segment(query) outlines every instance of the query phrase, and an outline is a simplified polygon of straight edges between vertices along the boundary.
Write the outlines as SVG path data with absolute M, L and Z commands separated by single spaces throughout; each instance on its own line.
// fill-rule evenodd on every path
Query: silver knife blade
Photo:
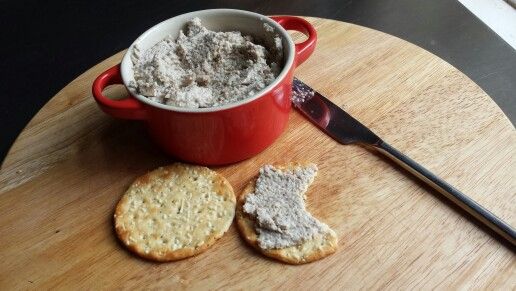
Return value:
M 316 91 L 295 77 L 293 83 L 293 93 L 292 100 L 293 104 L 301 113 L 322 130 L 340 143 L 345 144 L 362 143 L 372 145 L 379 144 L 382 140 L 369 129 L 338 106 Z
M 293 88 L 292 101 L 294 105 L 305 117 L 338 142 L 344 144 L 349 144 L 358 143 L 375 149 L 399 165 L 419 179 L 433 188 L 481 222 L 501 237 L 507 240 L 513 248 L 516 248 L 516 230 L 510 225 L 466 195 L 451 185 L 384 141 L 361 123 L 325 97 L 295 77 L 293 83 Z

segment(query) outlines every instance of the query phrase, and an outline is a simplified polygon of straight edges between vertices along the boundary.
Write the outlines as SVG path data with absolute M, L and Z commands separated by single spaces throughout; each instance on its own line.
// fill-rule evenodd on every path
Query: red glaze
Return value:
M 93 95 L 100 108 L 109 115 L 117 118 L 142 120 L 146 122 L 150 134 L 156 143 L 168 154 L 182 160 L 203 165 L 217 165 L 233 163 L 252 157 L 271 145 L 284 130 L 288 120 L 291 103 L 292 86 L 294 69 L 308 58 L 315 48 L 317 36 L 314 27 L 303 19 L 291 16 L 276 16 L 271 18 L 288 30 L 297 30 L 307 35 L 308 39 L 301 43 L 295 45 L 295 59 L 293 65 L 288 70 L 288 74 L 275 86 L 258 98 L 254 100 L 232 108 L 209 112 L 181 112 L 163 109 L 140 102 L 132 96 L 119 100 L 112 100 L 101 94 L 104 88 L 113 84 L 123 84 L 120 73 L 120 65 L 114 66 L 97 77 L 93 84 Z

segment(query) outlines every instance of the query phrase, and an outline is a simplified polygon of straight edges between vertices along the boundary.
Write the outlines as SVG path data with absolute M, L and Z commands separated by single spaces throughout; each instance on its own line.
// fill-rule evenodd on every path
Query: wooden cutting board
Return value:
M 111 119 L 97 108 L 90 93 L 91 82 L 99 73 L 119 62 L 122 56 L 121 52 L 90 69 L 64 88 L 44 106 L 20 135 L 3 163 L 0 176 L 0 289 L 43 288 L 47 289 L 162 288 L 171 290 L 196 288 L 225 289 L 359 289 L 479 288 L 508 290 L 516 287 L 516 257 L 509 247 L 492 238 L 448 202 L 375 153 L 356 146 L 341 146 L 293 111 L 286 131 L 270 148 L 253 158 L 230 166 L 215 168 L 228 178 L 237 194 L 264 163 L 306 159 L 319 164 L 320 173 L 308 193 L 308 207 L 314 215 L 330 225 L 338 234 L 340 241 L 337 253 L 321 261 L 301 266 L 290 266 L 270 260 L 255 252 L 241 240 L 234 225 L 223 238 L 203 254 L 183 261 L 159 264 L 140 259 L 127 252 L 118 242 L 113 232 L 112 217 L 114 206 L 134 178 L 150 170 L 174 161 L 161 153 L 148 139 L 143 125 L 137 122 Z M 319 33 L 318 46 L 313 56 L 296 71 L 296 75 L 352 114 L 389 142 L 456 186 L 512 225 L 516 227 L 516 130 L 488 95 L 458 70 L 425 50 L 390 35 L 355 25 L 329 20 L 309 18 Z M 110 90 L 112 96 L 124 94 L 120 87 Z

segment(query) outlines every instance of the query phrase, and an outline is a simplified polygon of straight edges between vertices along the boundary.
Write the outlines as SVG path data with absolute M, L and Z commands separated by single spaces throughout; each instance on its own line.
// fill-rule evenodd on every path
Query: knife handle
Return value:
M 440 193 L 466 211 L 482 223 L 497 233 L 508 241 L 514 249 L 516 242 L 516 233 L 515 229 L 469 197 L 410 158 L 385 142 L 381 141 L 374 146 L 377 150 L 389 158 Z

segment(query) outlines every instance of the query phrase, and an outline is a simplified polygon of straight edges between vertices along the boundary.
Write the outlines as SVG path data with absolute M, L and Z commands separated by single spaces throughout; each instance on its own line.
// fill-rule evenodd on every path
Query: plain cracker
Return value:
M 227 231 L 233 220 L 236 202 L 232 187 L 224 177 L 205 167 L 177 163 L 170 166 L 159 168 L 136 179 L 118 203 L 114 216 L 116 233 L 120 240 L 133 252 L 145 258 L 158 261 L 171 261 L 193 256 L 205 250 L 210 246 Z

